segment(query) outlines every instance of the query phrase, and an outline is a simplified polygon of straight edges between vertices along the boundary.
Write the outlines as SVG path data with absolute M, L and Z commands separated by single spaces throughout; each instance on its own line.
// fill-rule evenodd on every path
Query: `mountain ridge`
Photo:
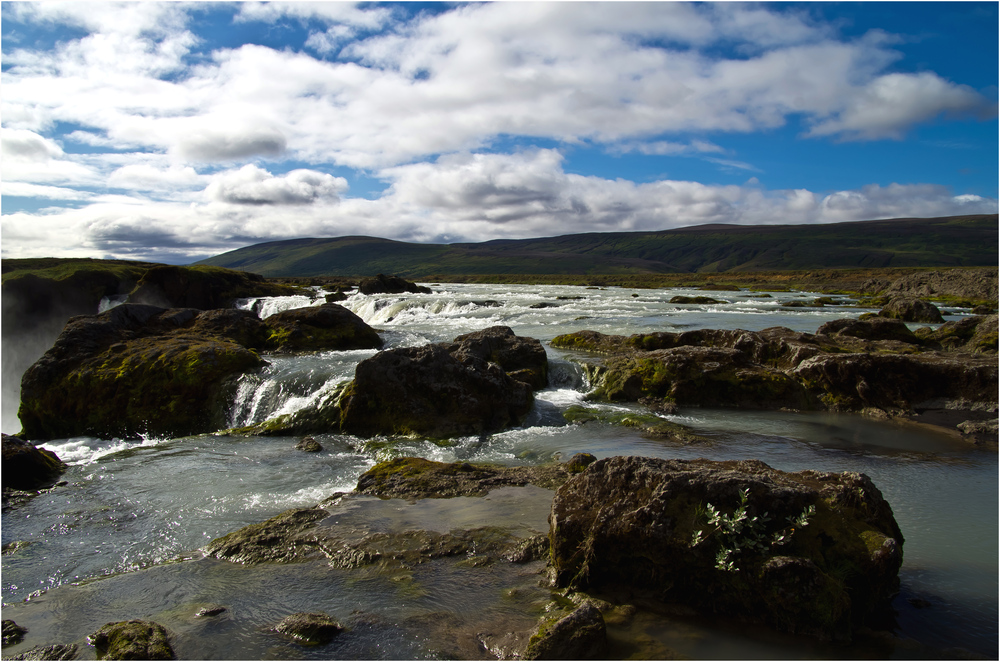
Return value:
M 923 218 L 908 218 L 806 225 L 744 225 L 712 224 L 659 231 L 583 233 L 524 239 L 498 239 L 475 243 L 421 244 L 359 235 L 331 238 L 301 238 L 266 242 L 237 249 L 194 263 L 254 271 L 268 277 L 361 276 L 390 273 L 412 278 L 432 274 L 512 274 L 706 273 L 732 271 L 773 271 L 816 268 L 859 268 L 993 266 L 997 265 L 998 214 Z

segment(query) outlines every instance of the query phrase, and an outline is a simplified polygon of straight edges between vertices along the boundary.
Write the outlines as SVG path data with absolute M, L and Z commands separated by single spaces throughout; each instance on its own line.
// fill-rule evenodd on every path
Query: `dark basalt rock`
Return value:
M 882 318 L 836 320 L 823 325 L 817 334 L 798 333 L 778 326 L 758 332 L 712 330 L 615 336 L 583 331 L 554 338 L 551 345 L 610 355 L 603 362 L 582 362 L 594 389 L 591 399 L 618 401 L 640 401 L 654 408 L 658 402 L 677 405 L 841 410 L 912 416 L 920 404 L 930 400 L 940 401 L 940 407 L 995 410 L 997 399 L 997 365 L 994 359 L 976 354 L 996 354 L 996 316 L 947 323 L 938 330 L 911 333 L 901 321 Z
M 527 414 L 533 401 L 531 386 L 511 377 L 496 363 L 488 362 L 471 352 L 456 357 L 451 346 L 438 344 L 388 350 L 363 361 L 357 366 L 354 379 L 340 400 L 342 431 L 368 438 L 377 434 L 422 435 L 440 438 L 488 434 L 519 424 Z
M 6 619 L 2 621 L 2 645 L 7 646 L 16 644 L 22 641 L 28 630 L 18 625 L 12 620 Z
M 303 612 L 290 615 L 285 618 L 274 627 L 275 631 L 288 637 L 302 645 L 311 646 L 326 645 L 345 629 L 336 621 L 324 613 L 307 613 Z
M 879 316 L 898 319 L 908 322 L 942 323 L 945 321 L 941 315 L 940 311 L 935 305 L 919 299 L 903 297 L 892 298 L 879 312 Z
M 167 660 L 174 659 L 174 653 L 169 643 L 166 630 L 154 622 L 142 620 L 132 620 L 107 624 L 88 637 L 88 641 L 97 649 L 99 659 L 110 660 Z
M 545 388 L 548 382 L 547 373 L 548 364 L 545 349 L 537 339 L 516 336 L 509 327 L 496 326 L 479 331 L 458 336 L 448 348 L 450 353 L 461 362 L 475 365 L 477 359 L 498 364 L 510 377 L 528 384 L 534 390 Z
M 225 425 L 226 387 L 241 373 L 266 365 L 259 355 L 227 335 L 231 333 L 242 341 L 255 323 L 250 312 L 203 313 L 193 309 L 166 309 L 126 303 L 99 315 L 72 318 L 53 346 L 22 377 L 19 417 L 23 426 L 22 436 L 29 439 L 49 439 L 82 435 L 132 437 L 143 434 L 179 436 L 216 430 Z
M 358 480 L 356 492 L 388 498 L 445 498 L 459 496 L 483 496 L 492 489 L 505 486 L 521 486 L 531 484 L 551 489 L 563 483 L 569 476 L 585 459 L 576 460 L 576 464 L 555 465 L 514 467 L 505 467 L 465 463 L 442 463 L 415 457 L 403 457 L 379 463 L 361 475 Z
M 520 659 L 531 660 L 571 660 L 604 659 L 608 648 L 606 625 L 601 612 L 593 602 L 587 601 L 569 614 L 561 618 L 543 621 L 536 633 L 531 637 Z
M 298 442 L 295 447 L 298 450 L 306 452 L 319 452 L 323 450 L 323 446 L 312 437 L 306 437 Z
M 271 330 L 270 342 L 279 352 L 367 349 L 379 349 L 384 344 L 378 333 L 351 311 L 337 304 L 328 303 L 320 305 L 287 310 L 268 317 L 263 323 Z
M 566 482 L 556 493 L 550 514 L 551 576 L 556 586 L 582 590 L 621 587 L 660 599 L 824 639 L 849 640 L 853 629 L 898 591 L 903 539 L 890 507 L 870 480 L 861 473 L 780 472 L 759 461 L 668 460 L 637 457 L 615 457 L 600 460 Z M 737 518 L 744 489 L 742 529 L 727 528 L 709 518 L 712 508 L 731 520 Z
M 369 295 L 374 294 L 424 293 L 431 294 L 431 289 L 427 287 L 417 285 L 413 282 L 407 281 L 397 276 L 379 274 L 373 278 L 366 278 L 362 280 L 359 286 L 359 291 L 363 294 Z
M 317 507 L 306 509 L 294 509 L 286 511 L 264 522 L 250 525 L 210 542 L 204 549 L 206 555 L 235 563 L 254 564 L 262 562 L 291 562 L 317 554 L 315 539 L 300 535 L 328 516 L 327 510 Z
M 53 452 L 36 447 L 32 444 L 15 436 L 2 434 L 2 480 L 4 489 L 35 490 L 53 485 L 67 467 Z
M 37 646 L 5 659 L 18 660 L 71 660 L 76 658 L 79 647 L 75 644 L 62 645 L 64 644 L 55 644 L 57 645 Z
M 727 302 L 718 300 L 710 297 L 698 296 L 692 297 L 679 295 L 672 297 L 669 301 L 669 303 L 682 304 L 716 304 L 727 303 Z

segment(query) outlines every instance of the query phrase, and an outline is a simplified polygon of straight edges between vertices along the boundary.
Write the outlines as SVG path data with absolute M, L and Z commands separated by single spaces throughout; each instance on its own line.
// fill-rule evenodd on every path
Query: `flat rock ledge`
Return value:
M 868 477 L 859 473 L 781 472 L 758 461 L 667 460 L 641 457 L 613 457 L 596 461 L 557 490 L 550 516 L 550 576 L 554 587 L 585 591 L 625 589 L 654 599 L 771 626 L 779 630 L 830 640 L 850 640 L 852 631 L 898 592 L 903 539 L 890 507 Z
M 418 530 L 395 533 L 373 532 L 342 529 L 326 522 L 336 511 L 342 499 L 352 498 L 350 494 L 336 493 L 312 508 L 288 510 L 262 523 L 249 525 L 211 542 L 203 550 L 206 556 L 249 565 L 266 562 L 289 563 L 325 557 L 333 567 L 350 568 L 377 563 L 415 564 L 438 558 L 476 554 L 485 565 L 498 560 L 514 563 L 523 563 L 547 558 L 549 548 L 547 536 L 517 537 L 500 528 L 488 526 L 445 533 Z M 360 477 L 355 494 L 403 499 L 448 498 L 459 496 L 485 496 L 491 489 L 532 484 L 545 489 L 554 489 L 596 460 L 590 454 L 577 454 L 566 463 L 534 467 L 500 467 L 463 463 L 441 463 L 418 458 L 401 458 L 378 464 Z
M 757 332 L 738 330 L 704 330 L 613 336 L 586 330 L 553 338 L 552 346 L 591 353 L 580 360 L 594 388 L 588 398 L 607 401 L 640 401 L 653 407 L 698 406 L 859 412 L 881 418 L 897 417 L 935 424 L 946 419 L 952 431 L 959 422 L 996 419 L 998 384 L 997 345 L 997 315 L 971 317 L 933 329 L 926 327 L 913 332 L 900 320 L 880 317 L 835 320 L 822 325 L 816 334 L 799 333 L 778 326 Z M 968 436 L 981 443 L 983 434 Z M 947 409 L 948 416 L 936 416 Z

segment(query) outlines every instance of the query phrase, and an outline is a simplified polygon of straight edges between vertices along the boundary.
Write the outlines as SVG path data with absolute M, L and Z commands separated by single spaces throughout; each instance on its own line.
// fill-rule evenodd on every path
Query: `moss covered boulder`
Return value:
M 2 434 L 2 480 L 4 489 L 34 490 L 52 485 L 66 469 L 66 465 L 52 452 L 35 446 L 31 443 L 14 436 Z
M 377 464 L 359 477 L 356 489 L 358 493 L 390 498 L 444 498 L 458 496 L 483 496 L 493 489 L 506 486 L 522 486 L 530 483 L 548 489 L 553 489 L 567 480 L 572 473 L 580 471 L 588 460 L 575 456 L 571 463 L 539 466 L 509 467 L 464 463 L 445 463 L 414 457 L 398 458 Z
M 557 615 L 543 619 L 537 630 L 531 637 L 520 658 L 527 660 L 572 660 L 605 659 L 608 648 L 607 630 L 603 616 L 598 607 L 592 601 L 587 601 L 567 615 L 563 616 Z
M 284 618 L 274 627 L 275 631 L 302 645 L 309 646 L 326 645 L 345 629 L 338 622 L 326 614 L 322 613 L 316 613 L 300 612 Z
M 519 338 L 504 326 L 482 332 L 456 338 L 455 342 L 387 350 L 361 362 L 356 368 L 355 377 L 338 401 L 341 431 L 364 437 L 379 435 L 416 435 L 443 438 L 494 433 L 521 423 L 533 404 L 533 385 L 542 384 L 544 351 L 537 342 Z
M 380 349 L 384 344 L 378 333 L 353 312 L 335 303 L 328 303 L 321 305 L 287 310 L 268 317 L 264 322 L 270 331 L 269 344 L 280 352 L 369 349 Z
M 98 659 L 109 660 L 167 660 L 174 659 L 174 653 L 169 643 L 166 630 L 157 623 L 143 620 L 131 620 L 107 624 L 88 637 L 88 641 L 97 649 Z
M 581 590 L 623 587 L 666 602 L 689 605 L 700 610 L 766 624 L 783 631 L 836 640 L 848 640 L 856 627 L 898 592 L 903 538 L 889 505 L 868 477 L 859 473 L 780 472 L 759 461 L 670 460 L 638 457 L 612 457 L 597 461 L 558 489 L 550 515 L 551 575 L 554 586 Z
M 252 312 L 228 310 L 226 316 L 241 321 L 237 324 L 222 324 L 213 312 L 213 331 L 197 327 L 202 312 L 192 309 L 166 309 L 126 303 L 99 315 L 73 318 L 51 348 L 22 377 L 19 415 L 23 428 L 21 436 L 28 439 L 50 439 L 81 435 L 133 437 L 145 434 L 179 436 L 217 430 L 224 427 L 227 388 L 238 375 L 267 364 L 257 353 L 229 337 L 224 328 L 256 325 Z M 246 340 L 242 330 L 237 339 Z

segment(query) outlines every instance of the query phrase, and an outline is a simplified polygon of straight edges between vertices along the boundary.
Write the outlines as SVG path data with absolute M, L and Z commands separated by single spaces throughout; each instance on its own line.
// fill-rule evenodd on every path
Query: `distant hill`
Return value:
M 387 273 L 413 278 L 434 274 L 569 274 L 696 273 L 847 268 L 990 266 L 998 265 L 998 214 L 933 218 L 914 218 L 812 225 L 707 225 L 653 232 L 621 232 L 574 234 L 547 238 L 489 241 L 480 243 L 416 244 L 362 236 L 300 239 L 262 243 L 231 251 L 196 263 L 250 271 L 270 277 L 337 276 L 363 276 Z

